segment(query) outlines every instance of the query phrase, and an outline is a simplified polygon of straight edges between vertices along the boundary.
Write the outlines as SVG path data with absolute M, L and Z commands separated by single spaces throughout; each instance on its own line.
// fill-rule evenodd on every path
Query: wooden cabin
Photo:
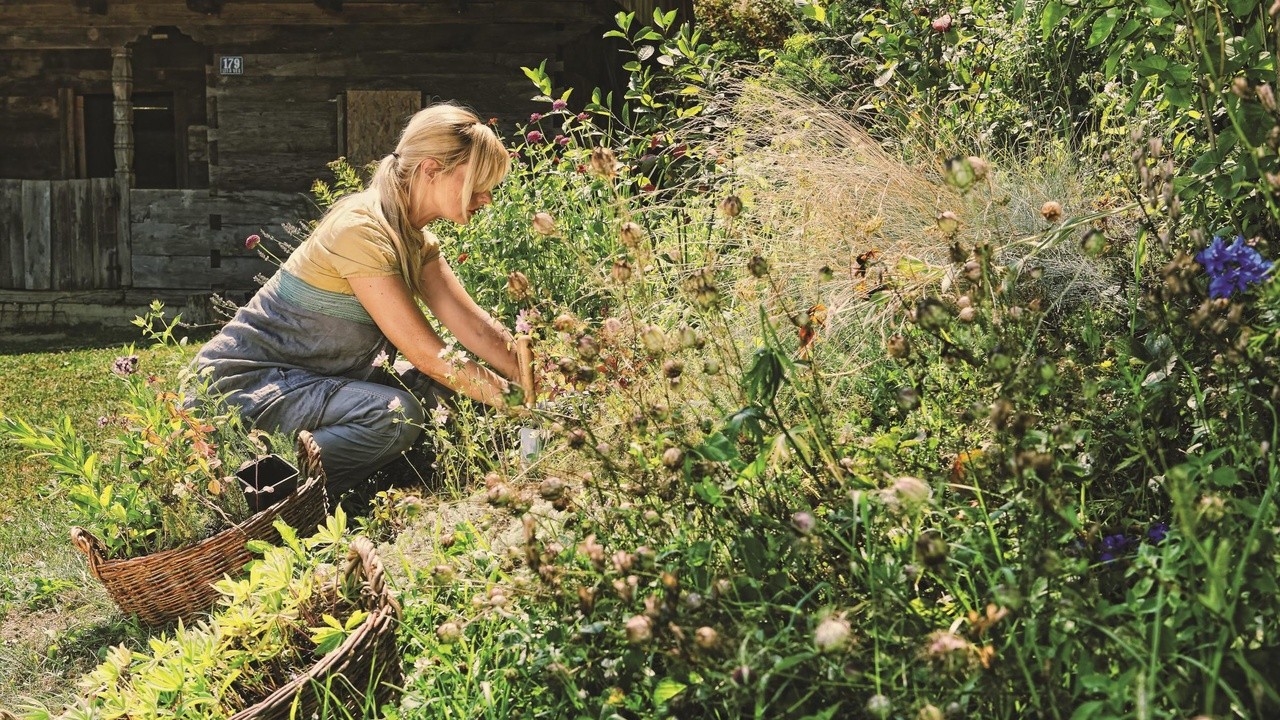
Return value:
M 264 231 L 283 236 L 282 224 L 314 216 L 306 193 L 314 179 L 327 177 L 326 164 L 342 155 L 361 164 L 389 152 L 406 117 L 428 103 L 450 99 L 468 105 L 484 117 L 498 117 L 506 128 L 539 107 L 529 99 L 535 90 L 518 68 L 547 60 L 558 87 L 610 86 L 619 57 L 601 38 L 620 6 L 611 0 L 0 0 L 0 327 L 130 318 L 153 297 L 195 305 L 214 291 L 243 299 L 272 268 L 244 245 L 246 236 Z

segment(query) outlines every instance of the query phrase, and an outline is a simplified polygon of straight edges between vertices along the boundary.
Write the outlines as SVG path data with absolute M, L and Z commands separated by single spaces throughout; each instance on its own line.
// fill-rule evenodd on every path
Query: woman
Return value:
M 412 446 L 442 387 L 488 405 L 501 406 L 508 379 L 519 378 L 512 336 L 471 299 L 438 251 L 439 240 L 424 227 L 443 218 L 465 226 L 472 214 L 492 201 L 491 190 L 507 174 L 510 159 L 499 138 L 472 113 L 444 103 L 417 112 L 405 127 L 395 151 L 381 160 L 368 189 L 335 202 L 310 235 L 254 297 L 196 356 L 197 367 L 209 374 L 210 389 L 235 405 L 258 427 L 292 436 L 304 429 L 313 432 L 328 477 L 331 499 L 361 482 Z M 472 353 L 495 369 L 496 373 L 447 348 L 419 308 L 416 298 Z M 385 370 L 398 351 L 422 374 L 400 380 Z

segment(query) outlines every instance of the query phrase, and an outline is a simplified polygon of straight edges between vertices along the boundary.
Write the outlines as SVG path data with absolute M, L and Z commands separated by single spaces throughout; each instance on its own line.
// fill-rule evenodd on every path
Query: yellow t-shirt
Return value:
M 365 191 L 352 198 L 341 207 L 325 216 L 308 238 L 296 248 L 282 266 L 285 271 L 319 289 L 350 295 L 354 294 L 347 278 L 400 276 L 403 263 L 393 241 L 394 233 L 381 211 L 376 194 Z M 419 259 L 418 267 L 439 255 L 439 239 L 425 230 L 418 238 L 405 238 L 407 244 L 420 244 L 421 250 L 415 253 Z

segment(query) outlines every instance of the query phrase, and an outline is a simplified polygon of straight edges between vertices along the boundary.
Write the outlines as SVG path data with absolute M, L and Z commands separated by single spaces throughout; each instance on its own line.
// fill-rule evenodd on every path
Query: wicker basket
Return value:
M 288 720 L 292 718 L 333 717 L 362 717 L 365 704 L 371 699 L 376 707 L 394 701 L 399 694 L 403 674 L 396 634 L 401 612 L 399 605 L 386 586 L 383 568 L 371 540 L 359 536 L 352 541 L 344 576 L 363 580 L 359 607 L 370 614 L 362 625 L 339 646 L 306 671 L 259 702 L 234 715 L 230 720 Z
M 140 557 L 115 560 L 106 559 L 101 541 L 80 527 L 71 528 L 72 543 L 87 556 L 90 571 L 105 587 L 122 612 L 137 615 L 144 623 L 159 624 L 191 617 L 212 607 L 219 595 L 212 584 L 227 575 L 236 575 L 253 557 L 245 547 L 248 540 L 281 541 L 273 525 L 277 518 L 298 529 L 309 530 L 322 523 L 327 512 L 326 482 L 318 460 L 318 449 L 309 431 L 301 431 L 298 440 L 299 463 L 308 478 L 296 491 L 274 505 L 253 515 L 242 523 L 197 543 Z

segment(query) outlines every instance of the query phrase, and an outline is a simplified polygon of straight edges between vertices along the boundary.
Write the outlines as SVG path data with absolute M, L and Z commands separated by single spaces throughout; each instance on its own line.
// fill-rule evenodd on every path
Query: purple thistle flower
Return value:
M 552 102 L 552 109 L 556 111 L 564 110 L 567 106 L 567 102 L 562 99 L 558 99 Z
M 590 119 L 590 115 L 586 112 L 582 112 L 577 115 L 577 119 L 584 122 Z
M 137 372 L 139 358 L 134 354 L 129 356 L 119 356 L 113 361 L 111 369 L 113 373 L 123 376 L 131 375 Z
M 570 143 L 570 139 L 564 135 L 556 135 L 555 141 L 559 146 L 564 146 Z
M 1245 245 L 1243 236 L 1237 236 L 1229 247 L 1221 237 L 1215 237 L 1209 246 L 1197 254 L 1194 258 L 1204 267 L 1209 279 L 1209 295 L 1214 298 L 1227 298 L 1236 292 L 1245 290 L 1249 284 L 1263 281 L 1272 268 L 1272 263 L 1265 260 L 1254 248 Z
M 534 130 L 527 133 L 526 138 L 527 143 L 535 143 L 543 141 L 544 137 L 540 131 Z

